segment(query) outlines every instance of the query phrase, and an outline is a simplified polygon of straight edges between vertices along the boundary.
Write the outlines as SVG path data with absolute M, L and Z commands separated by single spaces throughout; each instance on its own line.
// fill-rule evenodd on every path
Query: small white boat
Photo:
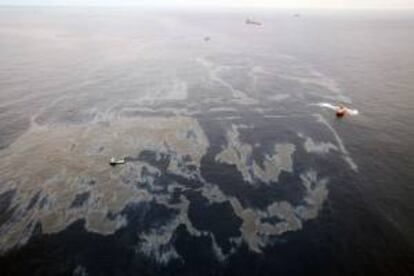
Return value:
M 120 164 L 125 164 L 125 159 L 120 159 L 118 160 L 113 157 L 110 159 L 110 165 L 114 166 Z

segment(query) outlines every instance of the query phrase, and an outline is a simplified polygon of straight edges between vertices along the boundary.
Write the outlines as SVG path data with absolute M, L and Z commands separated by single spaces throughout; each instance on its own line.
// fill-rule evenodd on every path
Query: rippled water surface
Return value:
M 408 275 L 414 274 L 414 206 L 412 202 L 414 177 L 414 90 L 414 15 L 407 12 L 304 12 L 298 18 L 287 11 L 233 11 L 147 10 L 119 8 L 3 8 L 0 13 L 0 271 L 2 275 L 258 275 Z M 342 103 L 350 109 L 349 116 L 337 119 L 331 107 Z M 114 166 L 109 165 L 110 157 L 125 158 L 126 164 Z M 244 23 L 251 16 L 262 22 L 261 26 Z

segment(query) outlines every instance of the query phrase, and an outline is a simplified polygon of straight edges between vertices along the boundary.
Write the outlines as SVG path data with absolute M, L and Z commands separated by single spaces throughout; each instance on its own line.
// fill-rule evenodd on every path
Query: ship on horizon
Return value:
M 263 24 L 262 23 L 258 21 L 251 20 L 250 18 L 247 18 L 245 22 L 247 24 L 255 25 L 259 26 Z

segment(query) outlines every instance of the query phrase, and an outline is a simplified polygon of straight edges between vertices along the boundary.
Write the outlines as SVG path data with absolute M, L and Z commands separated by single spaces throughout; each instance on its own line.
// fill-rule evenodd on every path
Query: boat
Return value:
M 336 111 L 336 116 L 338 117 L 342 117 L 346 115 L 347 111 L 347 109 L 343 106 L 339 106 L 337 110 Z
M 118 159 L 118 160 L 113 157 L 109 160 L 111 161 L 109 162 L 111 166 L 115 166 L 121 164 L 125 164 L 125 159 Z
M 247 18 L 245 22 L 246 24 L 255 25 L 259 26 L 263 24 L 262 23 L 257 21 L 252 20 L 249 18 Z

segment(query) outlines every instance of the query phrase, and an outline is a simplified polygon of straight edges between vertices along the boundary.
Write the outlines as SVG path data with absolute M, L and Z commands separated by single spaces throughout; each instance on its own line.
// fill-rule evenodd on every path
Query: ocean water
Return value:
M 257 10 L 211 10 L 128 8 L 0 7 L 0 275 L 209 275 L 412 275 L 414 271 L 414 129 L 414 13 L 405 11 L 302 11 L 296 16 L 297 11 Z M 338 119 L 331 108 L 340 104 L 347 106 L 353 115 Z M 109 166 L 110 157 L 125 158 L 127 164 L 114 167 Z M 245 24 L 246 18 L 260 21 L 262 25 Z

